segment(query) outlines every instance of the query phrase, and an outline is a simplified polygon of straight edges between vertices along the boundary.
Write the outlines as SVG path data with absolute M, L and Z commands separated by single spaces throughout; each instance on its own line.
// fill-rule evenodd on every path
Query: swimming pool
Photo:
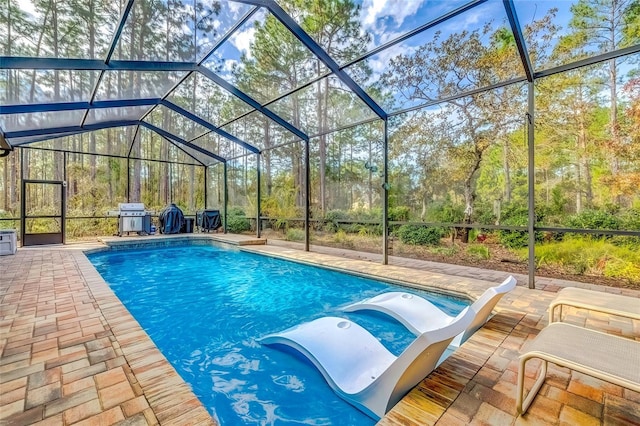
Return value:
M 181 245 L 151 249 L 117 250 L 89 254 L 89 259 L 165 356 L 221 425 L 260 424 L 373 425 L 374 421 L 341 399 L 331 390 L 315 367 L 296 353 L 261 345 L 255 340 L 266 334 L 285 329 L 302 322 L 329 315 L 346 317 L 366 327 L 397 356 L 415 337 L 398 323 L 381 314 L 346 314 L 339 311 L 341 306 L 396 288 L 385 283 L 311 266 L 244 252 L 228 245 Z M 427 296 L 448 313 L 456 314 L 468 304 L 456 299 L 413 290 L 408 291 Z

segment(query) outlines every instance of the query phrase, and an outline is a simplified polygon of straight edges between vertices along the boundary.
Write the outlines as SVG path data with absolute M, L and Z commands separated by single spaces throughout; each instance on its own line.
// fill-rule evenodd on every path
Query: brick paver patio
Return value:
M 215 422 L 87 260 L 82 251 L 97 244 L 19 249 L 16 255 L 0 256 L 0 425 L 113 425 L 207 425 Z M 497 314 L 477 333 L 401 401 L 379 424 L 384 425 L 565 425 L 640 425 L 640 394 L 551 364 L 547 380 L 526 416 L 518 417 L 515 410 L 515 390 L 518 352 L 524 343 L 535 336 L 547 323 L 547 307 L 559 287 L 571 285 L 621 293 L 640 299 L 640 292 L 546 279 L 539 281 L 540 290 L 531 290 L 521 285 L 502 299 L 496 310 Z M 379 264 L 379 256 L 345 250 L 317 248 L 307 254 L 291 244 L 276 243 L 262 246 L 245 246 L 249 251 L 378 276 L 396 281 L 466 294 L 475 298 L 488 287 L 505 279 L 506 273 L 395 258 L 386 266 Z M 627 319 L 565 308 L 565 321 L 640 340 L 640 322 Z M 531 385 L 536 372 L 535 363 L 531 362 L 527 385 Z M 527 277 L 517 276 L 519 283 L 524 285 Z

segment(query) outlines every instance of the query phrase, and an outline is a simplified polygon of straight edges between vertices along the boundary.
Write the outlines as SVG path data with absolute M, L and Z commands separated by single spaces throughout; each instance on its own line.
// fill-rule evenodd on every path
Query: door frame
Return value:
M 21 222 L 21 236 L 22 246 L 26 246 L 50 244 L 66 244 L 65 231 L 66 219 L 66 181 L 50 180 L 22 179 Z M 26 203 L 27 195 L 26 188 L 27 184 L 37 184 L 60 185 L 60 215 L 44 215 L 28 216 L 26 213 Z M 53 233 L 26 233 L 26 219 L 38 219 L 40 218 L 61 218 L 61 231 Z

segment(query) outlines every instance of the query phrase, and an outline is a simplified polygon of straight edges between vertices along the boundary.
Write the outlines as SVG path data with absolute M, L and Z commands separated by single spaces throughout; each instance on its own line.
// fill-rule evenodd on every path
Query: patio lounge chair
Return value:
M 407 292 L 389 292 L 346 306 L 343 310 L 347 312 L 352 312 L 362 310 L 372 310 L 384 313 L 396 319 L 416 335 L 438 328 L 450 323 L 456 317 L 449 316 L 436 306 L 422 297 Z M 477 330 L 484 325 L 496 305 L 503 295 L 515 288 L 516 282 L 515 277 L 509 276 L 504 282 L 497 286 L 487 289 L 470 307 L 475 314 L 472 322 L 451 344 L 458 346 Z
M 387 350 L 376 337 L 357 324 L 344 318 L 332 317 L 323 317 L 297 326 L 279 333 L 271 334 L 260 339 L 261 343 L 270 345 L 275 344 L 286 345 L 295 349 L 308 358 L 320 371 L 331 388 L 342 398 L 370 416 L 377 419 L 383 416 L 411 389 L 427 376 L 435 367 L 438 360 L 453 338 L 464 330 L 471 321 L 473 315 L 470 309 L 466 308 L 455 321 L 439 329 L 434 329 L 420 335 L 397 357 Z
M 640 299 L 626 296 L 572 287 L 567 287 L 558 292 L 557 296 L 551 303 L 549 309 L 549 323 L 556 322 L 556 313 L 558 306 L 560 311 L 557 318 L 558 322 L 562 320 L 562 306 L 570 306 L 635 319 L 640 321 Z
M 614 384 L 640 392 L 640 342 L 565 323 L 556 322 L 549 325 L 540 332 L 536 338 L 524 347 L 523 352 L 519 359 L 518 379 L 516 401 L 518 413 L 522 414 L 526 412 L 545 380 L 548 362 L 571 369 Z M 526 362 L 533 358 L 542 359 L 541 371 L 529 394 L 524 398 L 524 377 Z

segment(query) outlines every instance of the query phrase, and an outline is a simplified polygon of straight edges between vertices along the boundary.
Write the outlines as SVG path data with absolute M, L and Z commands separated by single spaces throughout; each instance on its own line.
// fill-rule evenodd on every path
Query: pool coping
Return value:
M 120 300 L 95 268 L 83 250 L 73 253 L 76 264 L 113 335 L 146 399 L 160 424 L 184 421 L 188 424 L 217 425 L 218 423 L 208 412 L 194 393 L 189 385 L 179 374 Z M 86 250 L 90 252 L 102 251 L 104 248 Z

